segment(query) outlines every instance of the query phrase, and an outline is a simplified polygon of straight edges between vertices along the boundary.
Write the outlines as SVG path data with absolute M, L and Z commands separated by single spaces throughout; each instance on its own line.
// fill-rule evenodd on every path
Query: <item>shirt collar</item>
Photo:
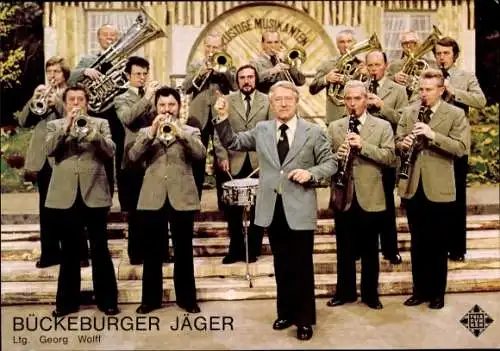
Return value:
M 254 90 L 250 95 L 250 103 L 252 103 L 254 101 L 255 93 L 256 90 Z M 243 102 L 245 103 L 245 99 L 246 95 L 244 93 L 240 92 L 240 95 Z
M 441 99 L 439 99 L 434 105 L 430 107 L 430 108 L 432 112 L 433 115 L 437 110 L 439 107 L 441 103 Z
M 286 124 L 289 128 L 291 130 L 295 129 L 298 121 L 297 116 L 295 115 L 289 120 L 285 123 L 281 122 L 280 120 L 276 119 L 276 124 L 278 132 L 279 130 L 279 129 L 282 124 Z
M 135 93 L 135 94 L 139 95 L 139 91 L 137 87 L 134 87 L 129 85 L 129 89 Z
M 378 83 L 378 87 L 382 87 L 387 79 L 384 75 L 382 78 L 377 81 Z

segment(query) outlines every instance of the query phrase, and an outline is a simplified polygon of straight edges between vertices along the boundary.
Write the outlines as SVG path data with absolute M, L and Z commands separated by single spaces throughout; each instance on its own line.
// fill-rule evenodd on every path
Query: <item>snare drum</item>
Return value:
M 254 178 L 246 178 L 242 179 L 236 179 L 223 183 L 222 187 L 223 193 L 223 200 L 226 204 L 234 206 L 250 206 L 255 204 L 256 193 L 258 186 L 258 179 Z

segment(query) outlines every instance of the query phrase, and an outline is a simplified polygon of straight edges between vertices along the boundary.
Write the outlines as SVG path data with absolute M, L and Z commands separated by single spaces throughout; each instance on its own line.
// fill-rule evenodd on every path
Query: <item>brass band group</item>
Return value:
M 191 314 L 200 312 L 196 294 L 192 244 L 195 212 L 200 210 L 208 146 L 212 140 L 218 204 L 227 221 L 230 238 L 229 249 L 221 264 L 241 262 L 252 263 L 259 259 L 265 230 L 272 250 L 277 291 L 277 318 L 272 327 L 278 331 L 296 325 L 298 340 L 311 339 L 316 318 L 313 257 L 314 233 L 317 222 L 317 186 L 330 186 L 336 238 L 337 287 L 327 305 L 333 307 L 357 301 L 356 260 L 361 260 L 361 301 L 372 309 L 383 309 L 378 292 L 379 266 L 379 239 L 383 258 L 396 265 L 402 262 L 398 249 L 394 192 L 396 188 L 407 214 L 411 236 L 412 296 L 403 303 L 408 307 L 428 303 L 429 308 L 439 309 L 444 306 L 448 260 L 465 260 L 466 178 L 470 148 L 469 107 L 482 108 L 487 103 L 475 76 L 455 66 L 460 51 L 456 40 L 442 35 L 436 27 L 423 41 L 412 30 L 400 34 L 403 57 L 390 63 L 376 36 L 357 42 L 354 30 L 341 30 L 335 38 L 339 56 L 328 58 L 318 68 L 308 91 L 325 96 L 327 130 L 298 114 L 299 87 L 307 83 L 301 66 L 307 55 L 301 47 L 284 53 L 279 31 L 262 32 L 262 54 L 236 68 L 218 33 L 211 33 L 204 38 L 204 59 L 190 63 L 182 87 L 170 87 L 150 78 L 148 59 L 133 55 L 120 62 L 109 60 L 109 53 L 127 45 L 115 26 L 107 23 L 96 32 L 102 51 L 84 56 L 73 70 L 61 56 L 50 57 L 45 65 L 48 84 L 38 86 L 19 117 L 20 126 L 35 126 L 26 161 L 26 178 L 37 183 L 40 201 L 41 254 L 37 268 L 60 264 L 55 317 L 77 312 L 80 304 L 80 267 L 91 264 L 96 305 L 104 314 L 117 315 L 117 283 L 107 241 L 107 218 L 115 188 L 128 222 L 128 257 L 132 265 L 143 265 L 142 301 L 136 313 L 148 313 L 161 307 L 163 298 L 162 264 L 173 261 L 176 304 Z M 169 232 L 173 243 L 174 258 L 169 255 Z

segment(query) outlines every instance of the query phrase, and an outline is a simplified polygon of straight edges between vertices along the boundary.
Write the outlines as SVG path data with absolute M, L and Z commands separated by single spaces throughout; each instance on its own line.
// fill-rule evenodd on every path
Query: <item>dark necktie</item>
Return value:
M 377 95 L 377 91 L 379 86 L 379 82 L 378 81 L 374 79 L 372 82 L 372 90 L 371 92 L 376 95 Z
M 246 110 L 245 114 L 247 119 L 248 119 L 250 113 L 251 105 L 251 99 L 250 95 L 246 95 L 245 98 L 246 106 Z
M 143 87 L 139 87 L 138 89 L 138 93 L 141 98 L 144 97 L 145 93 L 145 89 Z
M 288 128 L 287 124 L 282 124 L 279 128 L 281 132 L 277 146 L 280 163 L 281 164 L 283 163 L 289 150 L 289 145 L 288 138 L 286 132 Z
M 430 121 L 432 113 L 432 110 L 428 107 L 426 107 L 425 111 L 424 109 L 423 117 L 422 121 L 426 124 L 428 124 Z
M 270 58 L 272 65 L 275 66 L 278 62 L 277 57 L 275 55 L 271 55 Z
M 359 129 L 359 125 L 361 125 L 361 123 L 357 117 L 350 117 L 349 123 L 349 127 L 350 131 L 355 133 L 359 135 L 360 134 Z

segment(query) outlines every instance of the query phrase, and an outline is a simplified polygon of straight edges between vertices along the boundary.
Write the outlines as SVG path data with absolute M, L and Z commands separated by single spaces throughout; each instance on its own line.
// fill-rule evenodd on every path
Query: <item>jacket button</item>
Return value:
M 169 177 L 165 176 L 164 175 L 164 179 L 167 179 Z

